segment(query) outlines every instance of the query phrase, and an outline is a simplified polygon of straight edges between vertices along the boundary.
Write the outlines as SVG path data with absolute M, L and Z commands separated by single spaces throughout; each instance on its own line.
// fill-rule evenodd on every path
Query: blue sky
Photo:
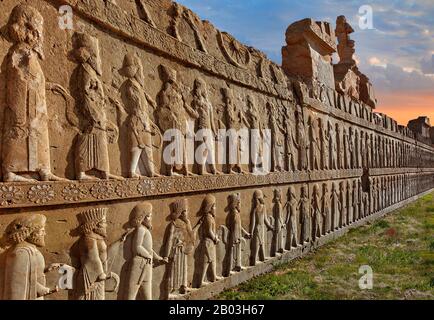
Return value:
M 242 42 L 262 50 L 274 61 L 281 63 L 281 48 L 284 44 L 284 36 L 287 26 L 293 22 L 307 17 L 328 21 L 334 24 L 338 15 L 345 15 L 356 31 L 351 37 L 356 41 L 356 58 L 359 62 L 359 68 L 370 77 L 376 88 L 379 101 L 379 110 L 388 113 L 395 112 L 397 120 L 405 124 L 407 119 L 402 118 L 406 113 L 408 118 L 417 110 L 432 116 L 434 121 L 434 0 L 406 0 L 362 1 L 352 0 L 348 1 L 336 0 L 179 0 L 178 2 L 190 8 L 203 19 L 208 20 L 219 29 L 230 33 Z M 374 29 L 363 30 L 359 28 L 359 8 L 363 5 L 370 5 L 373 10 L 373 19 Z

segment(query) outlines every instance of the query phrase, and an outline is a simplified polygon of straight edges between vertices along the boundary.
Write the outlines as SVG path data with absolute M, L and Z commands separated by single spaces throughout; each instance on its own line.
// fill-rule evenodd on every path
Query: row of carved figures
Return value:
M 132 211 L 125 227 L 127 230 L 120 239 L 108 247 L 106 243 L 107 233 L 107 208 L 90 209 L 77 214 L 78 226 L 70 234 L 80 238 L 70 249 L 72 267 L 57 262 L 47 267 L 39 248 L 45 246 L 45 234 L 46 216 L 39 214 L 26 214 L 14 220 L 7 226 L 2 240 L 3 252 L 1 256 L 2 274 L 2 299 L 39 299 L 57 292 L 59 288 L 49 289 L 46 284 L 45 273 L 62 268 L 68 272 L 72 272 L 69 299 L 104 300 L 106 291 L 116 291 L 118 299 L 152 299 L 153 266 L 166 265 L 160 298 L 164 299 L 183 294 L 222 279 L 217 273 L 217 245 L 223 242 L 225 254 L 223 261 L 222 276 L 227 277 L 246 268 L 243 264 L 243 252 L 247 252 L 246 239 L 250 239 L 250 267 L 294 248 L 318 241 L 322 237 L 433 187 L 432 175 L 413 176 L 400 175 L 368 178 L 367 193 L 360 178 L 322 184 L 300 185 L 298 193 L 295 186 L 290 186 L 287 191 L 287 199 L 283 202 L 282 189 L 274 189 L 271 211 L 267 206 L 263 190 L 254 191 L 248 231 L 243 227 L 241 215 L 241 196 L 238 192 L 228 196 L 226 223 L 217 230 L 216 225 L 216 215 L 218 211 L 218 204 L 214 195 L 208 195 L 203 199 L 195 226 L 191 223 L 187 198 L 171 202 L 168 223 L 159 253 L 154 250 L 152 234 L 152 222 L 153 206 L 147 202 L 140 203 Z M 189 260 L 194 251 L 194 272 L 189 272 Z M 268 234 L 270 230 L 272 234 L 270 245 Z
M 188 122 L 194 122 L 196 132 L 206 130 L 212 133 L 210 137 L 206 135 L 200 140 L 205 148 L 197 161 L 199 174 L 219 173 L 216 167 L 216 139 L 227 139 L 219 136 L 220 129 L 239 131 L 244 128 L 259 130 L 258 136 L 249 133 L 247 144 L 258 147 L 255 154 L 250 153 L 247 163 L 253 173 L 264 166 L 267 151 L 262 146 L 266 138 L 266 131 L 270 131 L 269 152 L 271 156 L 270 171 L 282 171 L 344 169 L 417 166 L 433 167 L 434 154 L 416 146 L 394 139 L 325 120 L 311 116 L 307 119 L 301 106 L 284 105 L 278 101 L 266 103 L 266 113 L 262 111 L 253 95 L 246 96 L 246 108 L 241 107 L 232 89 L 226 88 L 222 89 L 224 109 L 219 119 L 215 119 L 216 111 L 210 100 L 206 82 L 200 78 L 195 80 L 191 104 L 187 104 L 189 89 L 178 81 L 176 70 L 162 66 L 163 87 L 155 102 L 145 91 L 142 63 L 136 54 L 127 54 L 119 72 L 125 79 L 117 93 L 102 81 L 102 64 L 98 39 L 86 33 L 74 33 L 73 38 L 73 50 L 70 55 L 78 65 L 71 77 L 71 93 L 60 85 L 46 82 L 39 60 L 43 58 L 43 18 L 37 10 L 25 3 L 14 8 L 9 21 L 8 34 L 12 45 L 6 58 L 6 107 L 4 117 L 2 155 L 3 178 L 5 182 L 32 182 L 34 178 L 46 181 L 66 180 L 54 175 L 51 170 L 48 111 L 46 97 L 46 88 L 65 98 L 67 119 L 78 133 L 74 145 L 76 180 L 109 179 L 124 179 L 110 173 L 109 145 L 118 142 L 119 128 L 107 118 L 106 111 L 109 105 L 115 106 L 119 112 L 126 114 L 125 126 L 127 130 L 128 158 L 128 178 L 139 178 L 138 167 L 141 159 L 147 177 L 159 176 L 154 164 L 153 149 L 163 147 L 162 153 L 174 142 L 183 144 L 178 150 L 183 156 L 180 160 L 181 170 L 177 172 L 175 163 L 165 162 L 161 172 L 166 175 L 190 174 L 187 159 L 187 139 L 190 133 Z M 240 136 L 229 137 L 229 151 L 234 150 L 234 154 L 225 154 L 226 173 L 243 173 L 242 153 L 246 143 Z M 162 135 L 174 129 L 181 135 L 180 140 L 162 141 Z M 154 112 L 157 124 L 151 120 Z M 120 95 L 122 103 L 116 98 Z

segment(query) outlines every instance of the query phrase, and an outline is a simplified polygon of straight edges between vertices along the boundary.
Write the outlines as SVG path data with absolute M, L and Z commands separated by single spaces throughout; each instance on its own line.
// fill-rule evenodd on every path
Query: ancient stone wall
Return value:
M 261 52 L 240 43 L 230 35 L 219 31 L 187 9 L 168 0 L 107 1 L 99 0 L 32 0 L 27 6 L 16 0 L 5 0 L 1 2 L 0 75 L 0 121 L 2 125 L 0 203 L 0 231 L 4 234 L 1 242 L 0 297 L 4 299 L 181 299 L 206 297 L 263 271 L 273 261 L 305 252 L 349 228 L 358 225 L 434 187 L 434 148 L 417 140 L 413 133 L 389 117 L 373 112 L 376 101 L 368 78 L 358 70 L 351 59 L 353 44 L 347 35 L 352 32 L 338 30 L 339 47 L 332 26 L 307 19 L 288 27 L 282 68 L 271 61 Z M 200 143 L 215 139 L 212 150 L 205 151 L 208 160 L 221 155 L 228 162 L 229 156 L 216 141 L 227 140 L 218 133 L 225 129 L 255 129 L 259 136 L 249 133 L 246 144 L 259 146 L 259 152 L 242 161 L 245 139 L 229 137 L 229 145 L 235 141 L 235 160 L 228 164 L 210 161 L 190 163 L 183 156 L 177 167 L 167 164 L 163 155 L 169 143 L 163 137 L 169 129 L 178 129 L 184 138 L 190 135 L 185 119 L 194 124 L 194 131 L 209 129 L 214 134 L 192 143 L 195 151 Z M 64 4 L 73 10 L 73 27 L 64 29 L 68 17 L 58 12 Z M 330 55 L 339 50 L 341 62 L 333 66 Z M 62 289 L 55 290 L 61 272 Z M 345 27 L 345 21 L 338 17 L 338 24 Z

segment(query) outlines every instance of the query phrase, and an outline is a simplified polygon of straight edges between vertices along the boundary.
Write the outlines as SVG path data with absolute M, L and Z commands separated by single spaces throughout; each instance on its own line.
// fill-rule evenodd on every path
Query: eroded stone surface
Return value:
M 186 8 L 168 0 L 160 1 L 35 0 L 29 5 L 21 5 L 15 0 L 4 0 L 1 4 L 0 25 L 5 26 L 4 38 L 0 38 L 0 107 L 1 139 L 0 228 L 4 235 L 0 243 L 0 298 L 5 299 L 176 299 L 203 298 L 269 269 L 273 261 L 291 259 L 403 204 L 433 187 L 434 151 L 428 138 L 432 128 L 427 127 L 423 139 L 407 127 L 399 126 L 392 118 L 374 111 L 376 100 L 369 79 L 359 71 L 353 57 L 355 46 L 349 35 L 353 32 L 343 16 L 338 18 L 335 32 L 330 24 L 306 19 L 290 25 L 286 33 L 282 67 L 277 66 L 258 50 L 243 45 L 229 34 L 221 32 Z M 193 141 L 193 152 L 200 155 L 194 163 L 188 160 L 192 155 L 184 152 L 177 165 L 164 162 L 164 151 L 173 141 L 163 139 L 169 129 L 178 129 L 184 139 L 202 129 L 210 132 Z M 73 13 L 73 30 L 59 27 L 60 5 L 70 5 Z M 221 129 L 247 131 L 247 141 L 240 135 L 224 135 Z M 221 152 L 220 144 L 223 140 L 234 147 L 232 152 Z M 337 50 L 341 61 L 334 65 L 330 57 Z M 244 156 L 249 144 L 258 152 Z M 188 145 L 188 140 L 175 141 L 179 145 Z M 213 162 L 222 158 L 228 163 Z

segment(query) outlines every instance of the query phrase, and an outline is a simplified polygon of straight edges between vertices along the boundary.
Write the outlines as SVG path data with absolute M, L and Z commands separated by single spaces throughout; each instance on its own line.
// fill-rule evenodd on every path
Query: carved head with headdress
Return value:
M 169 67 L 161 65 L 162 76 L 162 80 L 166 83 L 176 84 L 177 80 L 177 71 Z
M 78 232 L 83 235 L 88 235 L 94 233 L 99 235 L 105 238 L 107 235 L 107 231 L 106 214 L 108 210 L 107 208 L 99 208 L 95 209 L 92 209 L 82 212 L 77 215 L 77 219 L 79 223 Z
M 264 197 L 265 197 L 262 191 L 263 190 L 256 190 L 254 193 L 254 199 L 255 203 L 256 203 L 260 202 L 258 203 L 263 204 L 265 203 Z
M 203 201 L 200 209 L 197 215 L 200 217 L 202 217 L 208 214 L 210 214 L 213 216 L 215 216 L 216 206 L 216 199 L 215 197 L 211 195 L 207 195 Z
M 83 64 L 88 63 L 96 73 L 101 76 L 102 74 L 102 64 L 100 56 L 99 42 L 97 38 L 88 34 L 84 33 L 78 33 L 78 32 L 73 35 L 73 44 L 74 50 L 73 55 L 77 62 Z
M 27 44 L 32 50 L 38 54 L 41 59 L 44 59 L 43 46 L 44 39 L 43 34 L 43 28 L 44 20 L 41 14 L 34 8 L 26 4 L 20 4 L 14 8 L 11 14 L 8 25 L 8 34 L 11 41 L 16 44 Z
M 275 189 L 274 192 L 274 197 L 273 201 L 276 202 L 280 202 L 282 197 L 281 190 L 279 189 Z
M 122 67 L 119 71 L 120 74 L 125 77 L 132 79 L 134 78 L 136 80 L 142 85 L 144 80 L 143 67 L 139 57 L 135 54 L 131 53 L 127 53 L 124 58 Z
M 296 199 L 296 191 L 294 186 L 290 186 L 288 189 L 288 191 L 287 196 L 289 201 L 294 200 L 292 199 Z
M 188 220 L 188 201 L 185 199 L 180 199 L 170 204 L 170 213 L 169 220 L 174 221 L 178 219 L 183 220 L 181 221 L 187 222 Z
M 26 241 L 39 247 L 45 246 L 45 232 L 46 216 L 39 214 L 32 214 L 32 215 L 21 217 L 16 219 L 10 223 L 6 229 L 5 233 L 6 241 L 11 245 L 15 245 Z
M 194 95 L 199 98 L 200 97 L 206 97 L 207 95 L 207 86 L 205 81 L 201 78 L 197 78 L 196 80 L 195 78 L 194 87 L 195 85 Z
M 235 210 L 233 209 L 240 211 L 241 203 L 241 197 L 240 193 L 235 193 L 228 196 L 228 206 L 230 210 Z
M 149 229 L 151 230 L 152 228 L 152 212 L 153 208 L 151 204 L 146 202 L 145 202 L 138 204 L 132 211 L 129 218 L 129 222 L 131 227 L 137 227 L 143 224 L 145 226 Z

